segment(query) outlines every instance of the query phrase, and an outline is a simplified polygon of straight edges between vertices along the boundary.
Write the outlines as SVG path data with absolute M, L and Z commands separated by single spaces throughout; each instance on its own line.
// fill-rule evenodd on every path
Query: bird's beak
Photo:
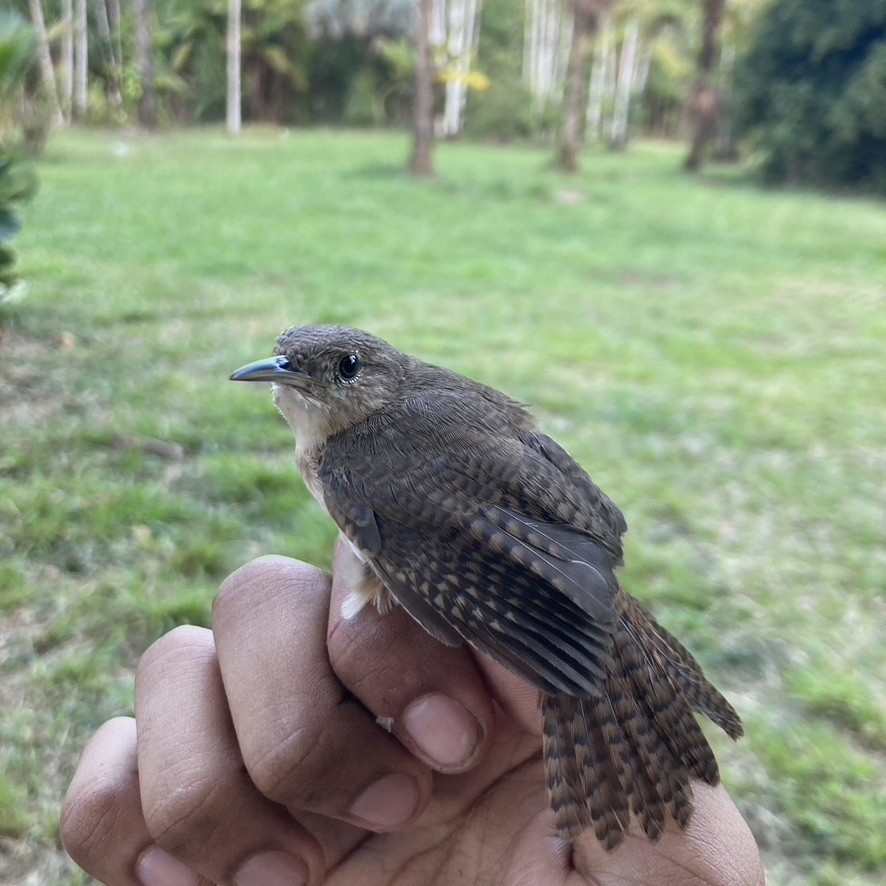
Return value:
M 314 380 L 308 375 L 289 368 L 289 361 L 282 355 L 253 362 L 240 368 L 230 376 L 230 380 L 239 381 L 262 382 L 272 382 L 304 389 L 314 387 Z

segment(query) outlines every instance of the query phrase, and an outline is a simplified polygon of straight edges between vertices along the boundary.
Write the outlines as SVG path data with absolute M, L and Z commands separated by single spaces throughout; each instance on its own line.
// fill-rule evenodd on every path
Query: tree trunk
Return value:
M 111 32 L 110 15 L 106 0 L 100 0 L 95 4 L 98 32 L 103 44 L 107 62 L 106 66 L 107 70 L 106 90 L 110 107 L 115 111 L 118 116 L 122 113 L 122 67 L 120 59 L 116 54 L 116 48 Z
M 45 92 L 57 123 L 64 124 L 64 119 L 59 104 L 57 86 L 42 7 L 41 0 L 30 0 L 30 10 L 32 23 L 37 35 L 39 63 Z
M 88 37 L 86 0 L 74 0 L 74 17 L 73 22 L 74 44 L 74 79 L 73 112 L 75 118 L 79 120 L 85 120 L 88 109 Z
M 594 53 L 593 65 L 589 88 L 589 94 L 587 114 L 586 134 L 595 139 L 601 139 L 604 102 L 607 89 L 607 67 L 613 30 L 612 15 L 608 12 L 605 17 L 600 23 Z
M 736 49 L 734 45 L 729 45 L 724 48 L 722 55 L 721 67 L 721 113 L 718 121 L 714 151 L 714 160 L 726 162 L 735 162 L 738 158 L 738 150 L 736 146 L 729 107 L 732 99 Z
M 423 177 L 433 177 L 435 173 L 433 161 L 433 95 L 434 69 L 431 48 L 430 32 L 432 13 L 432 0 L 419 0 L 419 13 L 415 89 L 413 113 L 414 131 L 413 151 L 410 163 L 410 169 L 413 175 Z
M 448 21 L 448 30 L 446 42 L 449 70 L 453 75 L 446 84 L 445 99 L 442 123 L 442 134 L 449 139 L 461 133 L 467 96 L 467 86 L 466 79 L 470 71 L 472 55 L 476 49 L 479 36 L 479 25 L 481 0 L 449 0 Z
M 238 135 L 241 131 L 241 45 L 242 23 L 242 7 L 241 0 L 229 0 L 228 9 L 227 40 L 227 97 L 226 120 L 227 130 L 230 135 Z
M 479 29 L 479 0 L 448 0 L 448 19 L 445 39 L 447 60 L 447 70 L 451 76 L 446 82 L 446 89 L 440 131 L 445 138 L 453 138 L 461 132 L 468 89 L 466 80 L 471 68 L 471 56 L 476 46 L 476 39 Z
M 602 13 L 609 4 L 608 0 L 573 0 L 573 21 L 571 55 L 570 59 L 565 112 L 557 160 L 558 167 L 567 172 L 577 172 L 579 168 L 579 154 L 584 140 L 585 118 L 589 75 L 588 66 L 591 43 Z
M 634 88 L 638 65 L 639 23 L 637 18 L 632 18 L 627 25 L 622 45 L 612 122 L 609 143 L 610 147 L 616 150 L 622 150 L 626 147 L 628 139 L 628 126 L 630 103 Z
M 73 103 L 74 75 L 74 33 L 73 0 L 62 0 L 62 46 L 60 72 L 61 78 L 61 95 L 60 102 L 65 121 L 69 123 L 71 118 Z
M 119 67 L 122 93 L 122 77 L 124 61 L 122 42 L 122 16 L 120 0 L 110 0 L 108 12 L 110 29 L 115 49 L 115 57 Z
M 157 111 L 153 38 L 153 16 L 151 0 L 135 0 L 135 20 L 137 64 L 141 85 L 142 93 L 138 103 L 138 121 L 144 127 L 150 129 L 157 126 Z
M 715 78 L 721 50 L 720 44 L 725 5 L 725 0 L 703 0 L 703 23 L 702 43 L 699 55 L 696 79 L 689 99 L 688 112 L 692 129 L 691 148 L 684 165 L 687 171 L 698 171 L 704 163 L 709 147 L 715 136 L 722 103 L 719 91 L 716 87 Z
M 560 0 L 527 0 L 526 17 L 524 24 L 524 54 L 523 77 L 532 95 L 541 102 L 561 98 L 571 41 L 572 16 L 565 15 Z
M 534 66 L 536 54 L 536 39 L 535 12 L 538 0 L 526 0 L 524 12 L 523 51 L 522 74 L 523 81 L 532 89 Z

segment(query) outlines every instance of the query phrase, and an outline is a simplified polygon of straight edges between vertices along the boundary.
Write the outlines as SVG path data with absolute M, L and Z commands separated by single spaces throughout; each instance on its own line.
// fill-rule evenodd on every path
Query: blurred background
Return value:
M 771 885 L 886 883 L 886 621 L 884 531 L 886 524 L 886 3 L 872 0 L 286 0 L 11 0 L 0 18 L 0 884 L 83 884 L 58 843 L 59 806 L 85 740 L 109 716 L 132 713 L 133 670 L 146 645 L 177 624 L 209 624 L 211 601 L 223 576 L 251 557 L 274 551 L 329 567 L 336 532 L 296 476 L 291 437 L 264 390 L 227 383 L 234 368 L 270 353 L 278 331 L 295 323 L 336 322 L 365 327 L 402 348 L 496 386 L 532 406 L 543 428 L 568 448 L 623 510 L 630 526 L 623 581 L 696 655 L 745 720 L 747 737 L 735 746 L 710 729 L 725 781 L 763 850 Z

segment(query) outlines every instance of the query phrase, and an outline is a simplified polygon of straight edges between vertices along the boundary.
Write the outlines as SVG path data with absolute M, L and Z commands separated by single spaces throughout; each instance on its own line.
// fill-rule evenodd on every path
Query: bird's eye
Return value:
M 354 354 L 349 354 L 341 359 L 338 365 L 338 374 L 343 381 L 352 381 L 357 375 L 362 365 L 358 356 Z

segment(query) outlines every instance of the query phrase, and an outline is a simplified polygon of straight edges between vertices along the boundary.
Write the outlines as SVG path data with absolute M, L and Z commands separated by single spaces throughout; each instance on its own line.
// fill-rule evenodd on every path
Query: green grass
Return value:
M 640 144 L 625 155 L 591 154 L 577 180 L 552 173 L 545 153 L 460 144 L 440 147 L 438 181 L 415 183 L 402 173 L 408 144 L 399 136 L 257 130 L 232 143 L 212 130 L 145 138 L 74 132 L 55 138 L 40 169 L 41 189 L 18 245 L 31 293 L 7 319 L 0 346 L 0 626 L 3 636 L 0 743 L 0 880 L 69 883 L 74 875 L 59 854 L 56 819 L 63 793 L 86 737 L 107 716 L 131 711 L 132 671 L 145 645 L 176 623 L 208 623 L 211 599 L 222 576 L 255 554 L 279 551 L 327 566 L 335 533 L 295 476 L 291 436 L 263 391 L 225 381 L 236 366 L 269 353 L 276 333 L 293 323 L 334 321 L 366 327 L 402 347 L 490 383 L 533 405 L 544 427 L 576 455 L 629 518 L 625 584 L 692 648 L 745 717 L 748 738 L 736 746 L 713 735 L 729 787 L 765 852 L 771 883 L 870 883 L 886 863 L 886 607 L 883 593 L 886 295 L 886 205 L 875 202 L 756 190 L 731 171 L 685 178 L 673 147 Z

